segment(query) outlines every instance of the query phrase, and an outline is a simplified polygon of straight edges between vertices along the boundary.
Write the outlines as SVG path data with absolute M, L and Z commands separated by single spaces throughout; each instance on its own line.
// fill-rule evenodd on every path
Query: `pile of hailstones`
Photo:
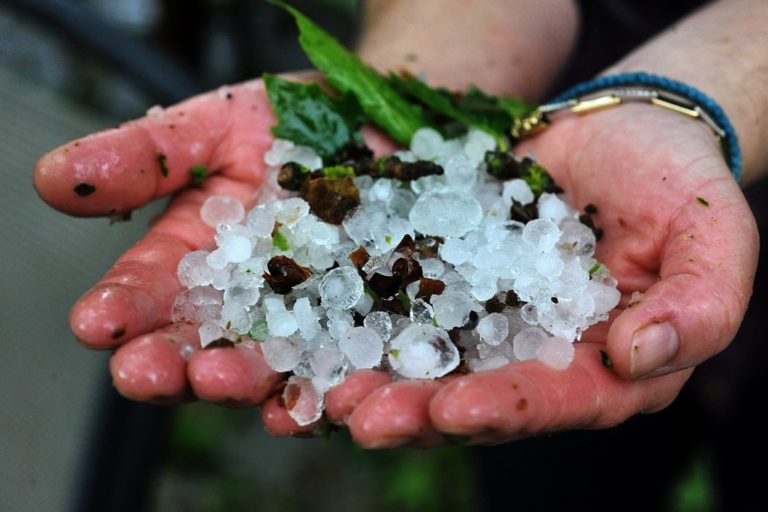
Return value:
M 265 185 L 271 197 L 246 213 L 241 203 L 227 196 L 210 196 L 201 208 L 202 221 L 216 229 L 216 249 L 190 252 L 179 262 L 178 277 L 186 289 L 174 303 L 173 322 L 198 323 L 201 347 L 233 343 L 260 344 L 267 364 L 277 372 L 292 372 L 283 394 L 289 414 L 302 426 L 318 420 L 324 408 L 324 393 L 354 370 L 374 368 L 392 372 L 395 378 L 434 379 L 453 372 L 483 371 L 521 360 L 537 359 L 554 368 L 567 368 L 574 355 L 573 342 L 592 324 L 604 320 L 620 299 L 615 281 L 593 257 L 596 241 L 593 230 L 582 222 L 579 213 L 551 192 L 537 198 L 523 179 L 501 181 L 486 173 L 485 153 L 497 149 L 493 138 L 475 129 L 459 139 L 443 140 L 435 130 L 421 129 L 414 135 L 410 150 L 394 153 L 402 162 L 429 161 L 442 167 L 443 173 L 406 181 L 362 175 L 351 178 L 359 193 L 359 206 L 348 212 L 339 226 L 318 219 L 304 199 L 281 192 L 274 182 Z M 264 157 L 273 181 L 282 165 L 292 161 L 310 169 L 321 169 L 322 161 L 311 149 L 277 139 Z M 513 203 L 539 215 L 525 223 L 510 218 Z M 398 288 L 381 292 L 397 276 Z

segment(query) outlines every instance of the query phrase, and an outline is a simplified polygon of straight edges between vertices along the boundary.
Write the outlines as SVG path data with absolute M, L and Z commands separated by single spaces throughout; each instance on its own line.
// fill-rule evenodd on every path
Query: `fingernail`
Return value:
M 642 377 L 669 362 L 677 353 L 679 346 L 679 338 L 676 330 L 669 322 L 647 325 L 633 334 L 630 358 L 630 372 L 633 379 Z

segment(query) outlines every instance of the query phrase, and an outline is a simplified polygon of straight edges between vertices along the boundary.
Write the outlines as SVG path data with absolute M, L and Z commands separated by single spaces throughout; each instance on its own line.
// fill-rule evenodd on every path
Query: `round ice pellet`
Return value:
M 235 224 L 243 220 L 245 213 L 243 205 L 235 199 L 229 196 L 223 196 L 219 195 L 209 197 L 203 204 L 200 211 L 200 215 L 204 223 L 215 228 L 219 224 Z
M 300 349 L 291 338 L 280 336 L 274 336 L 267 339 L 261 343 L 261 347 L 264 358 L 269 367 L 278 372 L 286 372 L 294 369 L 299 362 L 301 354 Z
M 415 230 L 425 235 L 452 237 L 461 237 L 479 225 L 483 215 L 482 206 L 474 197 L 453 191 L 431 191 L 420 195 L 409 214 L 409 219 Z
M 489 345 L 498 345 L 505 340 L 509 333 L 509 327 L 507 318 L 503 315 L 499 313 L 492 313 L 478 321 L 477 330 L 482 340 Z
M 339 341 L 339 349 L 349 360 L 352 365 L 358 369 L 372 368 L 380 364 L 383 353 L 384 345 L 382 338 L 375 330 L 364 327 L 352 327 L 343 334 Z
M 557 336 L 546 339 L 539 347 L 536 352 L 536 358 L 548 366 L 552 368 L 561 370 L 567 368 L 573 360 L 575 352 L 575 347 L 571 342 L 564 338 Z
M 553 248 L 559 239 L 560 235 L 560 231 L 557 225 L 552 221 L 548 219 L 534 219 L 527 223 L 523 229 L 522 234 L 523 241 L 541 251 L 548 251 Z
M 339 267 L 330 271 L 322 278 L 319 289 L 322 305 L 327 308 L 342 309 L 348 309 L 354 307 L 363 293 L 363 281 L 353 267 L 345 266 L 347 267 Z

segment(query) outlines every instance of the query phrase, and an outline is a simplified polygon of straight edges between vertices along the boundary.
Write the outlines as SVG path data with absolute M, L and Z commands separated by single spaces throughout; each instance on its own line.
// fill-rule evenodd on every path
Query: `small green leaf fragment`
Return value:
M 400 353 L 400 350 L 398 349 L 391 349 L 389 352 L 393 357 L 398 358 Z
M 347 177 L 351 177 L 354 178 L 355 176 L 354 168 L 350 166 L 340 165 L 336 165 L 334 166 L 326 167 L 321 170 L 325 178 L 332 179 L 339 179 Z
M 256 320 L 252 325 L 249 331 L 248 336 L 252 339 L 256 341 L 261 341 L 266 340 L 269 336 L 269 330 L 267 324 L 265 320 Z
M 599 262 L 594 264 L 589 268 L 588 272 L 590 279 L 591 279 L 596 272 L 600 269 L 602 265 Z
M 278 249 L 282 251 L 288 251 L 290 248 L 290 244 L 288 240 L 282 232 L 278 230 L 273 236 L 272 241 L 272 245 Z
M 607 353 L 607 352 L 601 350 L 600 352 L 602 365 L 606 368 L 612 368 L 612 362 L 610 358 Z
M 189 170 L 189 174 L 192 186 L 199 187 L 203 184 L 208 177 L 207 169 L 203 164 L 198 164 L 193 166 Z
M 408 311 L 411 309 L 411 302 L 409 296 L 403 291 L 401 290 L 396 293 L 394 297 L 398 300 L 405 310 Z
M 705 207 L 709 207 L 709 202 L 705 199 L 703 197 L 697 196 L 696 199 L 696 201 L 700 204 Z
M 391 235 L 385 235 L 385 241 L 388 245 L 392 244 L 393 239 Z
M 169 176 L 169 170 L 167 166 L 167 158 L 165 154 L 161 152 L 157 152 L 157 158 L 160 168 L 161 175 L 165 177 Z

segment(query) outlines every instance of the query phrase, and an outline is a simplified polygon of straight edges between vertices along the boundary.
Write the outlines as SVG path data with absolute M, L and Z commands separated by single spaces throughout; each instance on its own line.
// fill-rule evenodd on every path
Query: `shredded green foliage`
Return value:
M 406 311 L 410 311 L 411 307 L 411 302 L 409 297 L 404 291 L 400 290 L 394 296 L 403 307 Z
M 349 166 L 341 165 L 332 166 L 323 168 L 322 172 L 325 178 L 332 179 L 339 179 L 347 177 L 355 177 L 354 167 Z
M 324 91 L 316 84 L 309 84 L 287 81 L 270 74 L 265 74 L 264 79 L 269 99 L 278 119 L 278 124 L 272 127 L 272 133 L 277 137 L 293 141 L 297 144 L 313 148 L 322 158 L 327 159 L 344 147 L 352 143 L 361 143 L 362 139 L 358 129 L 363 120 L 361 108 L 353 96 L 345 95 L 339 99 L 333 98 Z
M 288 240 L 283 233 L 278 230 L 275 233 L 272 238 L 272 245 L 282 251 L 286 251 L 290 249 L 290 244 Z
M 366 115 L 377 125 L 384 129 L 400 144 L 407 145 L 415 131 L 429 124 L 418 108 L 404 99 L 387 81 L 384 77 L 367 65 L 357 56 L 342 46 L 338 41 L 293 7 L 277 0 L 268 0 L 272 3 L 288 11 L 294 18 L 299 29 L 299 42 L 312 63 L 322 72 L 330 85 L 343 94 L 350 93 L 355 96 Z
M 595 273 L 600 269 L 602 265 L 599 262 L 594 264 L 589 268 L 588 273 L 590 278 L 592 278 Z
M 193 165 L 189 170 L 189 174 L 192 186 L 198 187 L 202 185 L 208 177 L 207 170 L 205 166 L 201 164 Z

